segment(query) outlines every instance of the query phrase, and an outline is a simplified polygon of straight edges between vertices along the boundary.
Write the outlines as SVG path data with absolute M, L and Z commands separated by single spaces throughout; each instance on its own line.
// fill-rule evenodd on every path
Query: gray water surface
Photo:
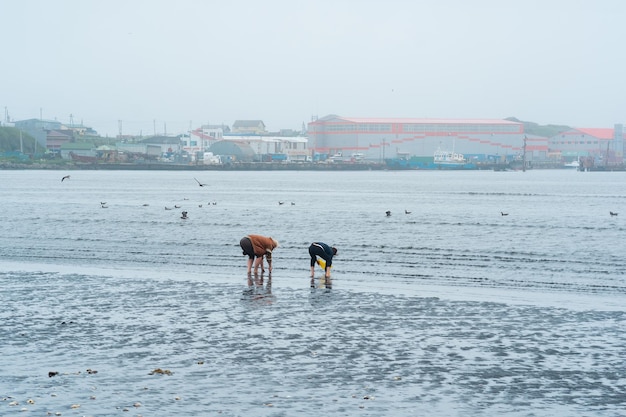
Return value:
M 572 171 L 482 172 L 138 172 L 78 171 L 61 184 L 62 173 L 53 171 L 1 171 L 0 232 L 0 416 L 20 413 L 105 416 L 123 415 L 338 416 L 622 416 L 626 408 L 625 317 L 626 286 L 622 218 L 608 215 L 626 205 L 624 173 L 580 173 Z M 247 278 L 238 239 L 251 232 L 278 238 L 273 275 Z M 338 246 L 331 282 L 323 281 L 321 269 L 310 286 L 307 246 L 316 239 Z M 211 186 L 198 188 L 193 175 Z M 180 211 L 188 211 L 189 220 L 180 219 Z

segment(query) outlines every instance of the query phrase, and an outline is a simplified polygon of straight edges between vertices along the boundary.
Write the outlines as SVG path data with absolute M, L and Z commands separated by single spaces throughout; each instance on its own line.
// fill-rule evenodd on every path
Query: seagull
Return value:
M 617 216 L 618 214 L 619 213 L 610 211 L 610 216 Z
M 504 216 L 508 216 L 508 213 L 502 212 L 501 211 L 501 215 Z
M 386 211 L 386 215 L 387 217 L 391 216 L 391 211 L 387 210 L 389 211 Z
M 63 176 L 61 180 L 62 182 L 66 179 L 70 179 L 70 175 L 65 175 L 67 176 Z
M 107 208 L 109 207 L 105 204 L 107 203 L 101 203 L 101 208 Z
M 278 203 L 279 205 L 283 205 L 284 203 L 284 201 L 279 201 Z
M 405 209 L 405 214 L 411 214 L 411 211 L 409 211 Z
M 172 210 L 172 208 L 170 207 L 165 206 L 165 210 Z
M 294 204 L 295 206 L 295 202 L 291 202 L 292 207 Z
M 181 206 L 179 205 L 174 205 L 175 208 L 181 208 Z
M 194 178 L 200 187 L 202 187 L 208 184 L 201 183 L 198 179 L 197 180 L 194 176 Z

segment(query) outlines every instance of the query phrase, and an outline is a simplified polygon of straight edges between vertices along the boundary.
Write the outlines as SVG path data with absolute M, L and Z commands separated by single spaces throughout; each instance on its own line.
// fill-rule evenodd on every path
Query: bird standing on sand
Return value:
M 70 179 L 70 175 L 65 175 L 67 176 L 63 176 L 61 180 L 62 183 L 65 179 Z

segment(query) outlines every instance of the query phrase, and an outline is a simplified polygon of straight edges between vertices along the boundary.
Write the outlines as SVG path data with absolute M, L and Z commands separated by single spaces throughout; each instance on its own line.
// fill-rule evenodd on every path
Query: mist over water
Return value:
M 570 416 L 619 415 L 626 404 L 626 369 L 623 357 L 626 289 L 622 218 L 608 213 L 622 210 L 626 201 L 624 173 L 583 173 L 572 171 L 478 172 L 144 172 L 76 171 L 64 182 L 60 171 L 2 171 L 0 210 L 4 221 L 0 223 L 0 341 L 0 414 L 30 411 L 106 416 L 128 410 L 130 415 L 383 415 Z M 273 274 L 248 281 L 238 241 L 249 232 L 272 236 L 279 241 Z M 321 269 L 310 287 L 307 247 L 315 239 L 337 246 L 331 283 L 323 282 Z M 199 188 L 193 177 L 211 185 Z M 171 371 L 171 375 L 154 373 L 158 368 Z

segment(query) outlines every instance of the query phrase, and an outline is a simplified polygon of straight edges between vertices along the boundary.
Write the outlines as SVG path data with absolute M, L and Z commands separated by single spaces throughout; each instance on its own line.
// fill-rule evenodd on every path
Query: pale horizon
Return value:
M 313 118 L 333 114 L 354 118 L 518 119 L 529 122 L 607 129 L 625 121 L 626 97 L 623 93 L 621 40 L 626 38 L 624 22 L 626 3 L 617 0 L 583 1 L 534 1 L 502 2 L 494 0 L 462 1 L 306 1 L 269 0 L 264 2 L 236 1 L 223 4 L 198 0 L 85 2 L 78 0 L 8 0 L 2 6 L 4 21 L 0 29 L 5 64 L 0 69 L 0 107 L 14 120 L 40 118 L 90 126 L 103 136 L 118 136 L 121 127 L 125 135 L 179 134 L 208 123 L 232 125 L 236 120 L 262 120 L 270 132 L 285 129 L 299 130 Z

